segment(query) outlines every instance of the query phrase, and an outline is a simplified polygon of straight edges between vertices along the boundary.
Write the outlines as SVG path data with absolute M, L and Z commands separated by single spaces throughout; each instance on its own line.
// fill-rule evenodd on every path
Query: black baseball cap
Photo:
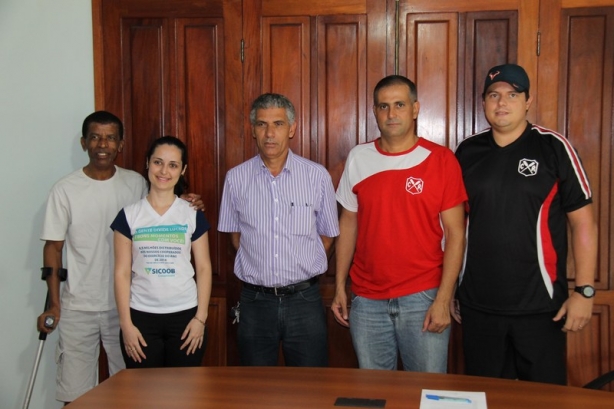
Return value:
M 483 93 L 485 94 L 488 88 L 494 83 L 502 81 L 511 85 L 517 92 L 529 92 L 530 82 L 527 73 L 521 66 L 514 64 L 505 64 L 491 68 L 486 76 Z

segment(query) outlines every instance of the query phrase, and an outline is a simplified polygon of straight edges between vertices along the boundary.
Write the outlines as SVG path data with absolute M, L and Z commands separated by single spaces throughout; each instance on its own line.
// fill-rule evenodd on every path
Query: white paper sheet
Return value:
M 422 390 L 420 409 L 487 409 L 486 397 L 485 392 L 445 391 L 447 390 Z

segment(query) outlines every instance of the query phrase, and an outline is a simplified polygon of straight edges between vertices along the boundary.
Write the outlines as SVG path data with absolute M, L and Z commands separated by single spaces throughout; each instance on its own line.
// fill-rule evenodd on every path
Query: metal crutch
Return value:
M 28 409 L 40 361 L 45 341 L 47 337 L 47 333 L 40 331 L 39 334 L 39 344 L 35 361 L 24 401 L 23 409 Z M 45 319 L 44 326 L 48 328 L 52 328 L 55 322 L 55 317 L 51 316 L 47 316 Z M 66 269 L 60 268 L 58 273 L 59 275 L 60 281 L 66 281 L 67 273 Z M 43 311 L 47 311 L 49 307 L 49 290 L 47 292 L 44 309 Z M 49 273 L 43 268 L 42 280 L 46 280 L 51 273 Z

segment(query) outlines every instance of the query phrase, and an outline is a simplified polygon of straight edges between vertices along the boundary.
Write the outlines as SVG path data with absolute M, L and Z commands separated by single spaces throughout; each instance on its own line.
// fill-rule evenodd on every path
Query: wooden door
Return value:
M 614 368 L 614 244 L 613 163 L 614 129 L 613 117 L 614 103 L 614 0 L 542 0 L 540 17 L 541 45 L 539 64 L 537 93 L 541 96 L 537 106 L 538 122 L 556 130 L 567 136 L 579 153 L 590 181 L 593 193 L 595 214 L 599 229 L 599 245 L 598 266 L 595 278 L 596 295 L 590 327 L 578 334 L 569 334 L 568 339 L 568 376 L 570 384 L 579 386 Z M 575 286 L 575 272 L 570 258 L 568 273 L 570 289 Z
M 417 133 L 440 144 L 454 149 L 463 138 L 488 126 L 483 116 L 481 104 L 481 97 L 483 82 L 488 69 L 494 65 L 512 62 L 523 65 L 531 77 L 535 77 L 537 67 L 536 48 L 538 13 L 539 2 L 515 0 L 467 1 L 441 0 L 435 2 L 427 0 L 400 1 L 398 17 L 399 37 L 398 72 L 416 81 L 421 107 Z M 395 32 L 389 29 L 389 44 L 394 42 Z M 388 0 L 389 11 L 394 7 L 395 0 Z M 395 68 L 389 59 L 388 71 L 393 72 Z
M 204 195 L 209 219 L 215 227 L 225 171 L 256 154 L 247 117 L 252 100 L 262 93 L 271 91 L 285 94 L 296 104 L 299 127 L 291 146 L 295 152 L 326 166 L 337 184 L 348 152 L 356 144 L 376 138 L 379 134 L 371 110 L 371 93 L 378 80 L 397 69 L 417 82 L 422 110 L 417 124 L 421 135 L 453 149 L 466 136 L 486 127 L 481 108 L 482 81 L 489 66 L 514 61 L 525 67 L 532 81 L 535 99 L 528 119 L 567 134 L 580 152 L 593 186 L 600 229 L 600 252 L 595 315 L 591 330 L 570 338 L 568 354 L 570 384 L 579 385 L 614 366 L 613 262 L 612 149 L 612 69 L 612 0 L 309 0 L 197 0 L 93 0 L 95 54 L 96 106 L 117 113 L 126 123 L 127 150 L 120 160 L 127 167 L 141 171 L 145 149 L 153 137 L 172 133 L 187 142 L 192 155 L 189 168 L 191 189 Z M 235 330 L 225 312 L 238 299 L 240 284 L 233 275 L 234 253 L 226 236 L 212 232 L 214 291 L 209 320 L 212 338 L 206 360 L 208 364 L 238 364 Z M 332 366 L 357 366 L 348 331 L 336 323 L 328 309 L 330 361 Z M 457 327 L 450 348 L 450 372 L 464 371 Z M 321 281 L 325 304 L 329 306 L 334 293 L 334 261 Z M 574 285 L 570 269 L 570 287 Z
M 427 0 L 400 1 L 395 16 L 397 31 L 389 27 L 389 44 L 393 44 L 398 37 L 398 59 L 388 61 L 388 73 L 397 71 L 416 82 L 421 109 L 417 122 L 418 134 L 437 143 L 454 149 L 465 137 L 487 127 L 481 104 L 484 79 L 489 68 L 495 65 L 511 62 L 523 65 L 531 77 L 535 77 L 537 69 L 536 45 L 539 2 L 504 0 L 460 2 L 452 0 L 442 0 L 435 2 Z M 461 339 L 461 327 L 453 323 L 449 354 L 449 373 L 464 373 Z M 388 0 L 389 13 L 396 7 L 396 0 Z M 535 117 L 532 109 L 529 117 Z
M 378 0 L 322 0 L 310 1 L 264 0 L 244 3 L 245 35 L 245 53 L 244 78 L 247 112 L 252 100 L 265 91 L 285 94 L 294 103 L 297 113 L 297 131 L 290 148 L 296 153 L 324 165 L 330 173 L 336 186 L 340 178 L 348 152 L 355 145 L 377 137 L 377 129 L 371 110 L 370 93 L 377 82 L 385 75 L 386 59 L 386 3 Z M 331 366 L 357 367 L 348 329 L 337 324 L 329 308 L 334 294 L 334 257 L 320 282 L 327 313 L 329 340 L 329 361 Z M 253 140 L 247 136 L 251 133 L 246 123 L 244 152 L 246 158 L 253 156 L 256 150 Z M 238 285 L 227 295 L 233 304 L 239 295 Z
M 612 193 L 613 99 L 613 58 L 614 38 L 612 0 L 471 1 L 400 1 L 399 14 L 399 72 L 417 81 L 421 105 L 417 128 L 421 135 L 454 149 L 464 137 L 488 126 L 482 114 L 481 97 L 483 79 L 488 67 L 507 62 L 515 62 L 525 67 L 532 80 L 535 102 L 529 114 L 529 120 L 557 130 L 568 136 L 581 155 L 595 194 L 595 207 L 600 229 L 599 266 L 596 277 L 597 297 L 590 331 L 568 335 L 568 376 L 570 385 L 580 386 L 614 367 L 614 318 L 612 312 L 614 300 L 612 264 L 613 218 Z M 460 345 L 460 329 L 455 327 L 451 342 L 449 371 L 463 373 L 463 363 Z M 568 273 L 570 289 L 575 287 L 573 265 L 570 259 Z M 390 32 L 389 45 L 396 33 Z M 389 1 L 389 11 L 396 1 Z
M 226 352 L 227 310 L 225 292 L 227 264 L 233 264 L 227 255 L 228 250 L 215 229 L 227 161 L 235 162 L 233 142 L 241 138 L 242 111 L 227 108 L 226 101 L 241 100 L 241 87 L 229 79 L 240 77 L 241 70 L 239 53 L 241 26 L 241 1 L 178 1 L 168 2 L 164 0 L 93 0 L 96 80 L 96 108 L 108 110 L 118 115 L 124 122 L 126 147 L 118 162 L 125 167 L 140 171 L 144 168 L 146 150 L 152 140 L 163 135 L 174 135 L 186 143 L 189 154 L 187 178 L 190 191 L 201 194 L 206 206 L 206 216 L 211 224 L 210 241 L 214 283 L 207 322 L 210 334 L 204 360 L 205 365 L 226 365 Z

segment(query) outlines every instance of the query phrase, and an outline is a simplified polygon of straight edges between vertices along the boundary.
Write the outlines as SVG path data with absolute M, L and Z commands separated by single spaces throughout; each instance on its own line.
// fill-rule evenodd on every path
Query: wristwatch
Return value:
M 586 285 L 582 286 L 576 286 L 574 290 L 576 292 L 580 294 L 584 297 L 587 298 L 591 298 L 595 296 L 595 290 L 593 286 L 589 285 Z

